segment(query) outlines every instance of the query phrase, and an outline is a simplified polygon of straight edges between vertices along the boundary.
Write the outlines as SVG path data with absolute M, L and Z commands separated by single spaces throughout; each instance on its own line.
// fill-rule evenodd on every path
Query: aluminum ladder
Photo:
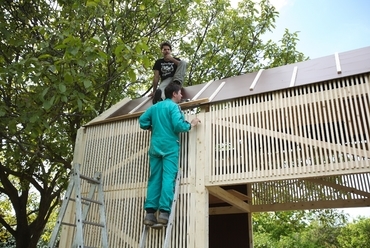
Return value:
M 57 221 L 52 233 L 48 246 L 48 248 L 54 248 L 57 240 L 60 227 L 63 225 L 73 226 L 75 231 L 74 236 L 75 236 L 72 248 L 88 248 L 84 244 L 84 225 L 91 225 L 101 227 L 101 239 L 103 248 L 108 248 L 108 234 L 107 232 L 103 191 L 101 176 L 100 172 L 95 173 L 94 178 L 87 177 L 80 174 L 80 164 L 74 164 L 74 166 L 66 193 L 58 215 Z M 86 221 L 86 218 L 90 209 L 91 204 L 97 204 L 99 207 L 100 223 L 97 223 Z M 63 221 L 70 200 L 75 202 L 75 223 L 67 223 Z M 87 197 L 82 197 L 81 192 L 81 179 L 86 181 L 90 184 L 90 188 Z M 97 191 L 97 200 L 94 200 L 94 196 Z M 74 198 L 71 197 L 74 192 Z
M 146 226 L 145 224 L 144 226 L 142 234 L 140 241 L 139 248 L 145 248 L 145 245 L 148 233 L 150 228 L 159 230 L 166 229 L 166 232 L 163 245 L 163 248 L 168 248 L 169 246 L 171 235 L 174 218 L 174 215 L 177 201 L 179 193 L 179 187 L 180 183 L 181 171 L 179 170 L 176 177 L 175 188 L 174 197 L 172 202 L 171 211 L 169 217 L 168 223 L 166 226 L 160 225 Z

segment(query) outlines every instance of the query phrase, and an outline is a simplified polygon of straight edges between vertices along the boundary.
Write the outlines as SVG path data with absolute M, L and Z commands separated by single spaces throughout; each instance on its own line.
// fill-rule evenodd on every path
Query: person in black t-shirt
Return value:
M 153 104 L 159 101 L 161 101 L 165 98 L 164 94 L 164 90 L 169 83 L 173 82 L 179 84 L 181 87 L 185 77 L 187 62 L 183 61 L 178 58 L 172 57 L 171 53 L 173 48 L 169 42 L 163 42 L 160 46 L 161 51 L 163 55 L 163 58 L 156 60 L 153 69 L 154 73 L 153 84 L 153 92 L 148 96 L 153 98 Z

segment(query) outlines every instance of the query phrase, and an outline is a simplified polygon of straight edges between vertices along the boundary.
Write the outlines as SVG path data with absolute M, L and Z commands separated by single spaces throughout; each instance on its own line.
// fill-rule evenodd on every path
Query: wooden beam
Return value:
M 233 189 L 228 189 L 230 190 L 225 190 L 229 193 L 239 198 L 240 200 L 245 201 L 250 201 L 251 199 L 252 198 L 240 192 Z M 224 201 L 220 199 L 215 196 L 211 195 L 209 195 L 209 204 L 225 203 L 224 202 Z
M 302 210 L 318 209 L 339 208 L 362 207 L 370 207 L 370 198 L 366 199 L 353 199 L 349 200 L 319 201 L 304 202 L 296 203 L 280 203 L 260 205 L 254 205 L 250 206 L 252 212 L 260 212 L 279 211 Z
M 351 193 L 364 196 L 370 198 L 370 193 L 368 192 L 362 191 L 355 188 L 345 186 L 337 184 L 336 183 L 320 179 L 310 178 L 306 178 L 308 179 L 301 179 L 304 180 L 309 181 L 315 183 L 316 183 L 330 187 L 331 187 L 338 190 L 343 191 L 350 193 Z
M 358 199 L 354 200 L 344 200 L 326 201 L 322 201 L 299 203 L 288 203 L 257 205 L 250 205 L 251 212 L 266 212 L 277 211 L 300 210 L 324 209 L 331 208 L 342 208 L 365 207 L 370 207 L 370 199 Z M 211 207 L 209 210 L 209 215 L 219 215 L 236 214 L 243 213 L 245 212 L 239 209 L 234 206 L 227 206 L 223 207 Z
M 250 205 L 243 201 L 237 197 L 218 186 L 210 186 L 212 187 L 208 187 L 208 189 L 209 193 L 224 201 L 241 210 L 244 212 L 250 212 Z
M 209 215 L 221 215 L 236 214 L 245 213 L 245 212 L 233 206 L 226 206 L 224 207 L 213 207 L 209 208 Z
M 237 197 L 243 201 L 248 201 L 246 200 L 250 201 L 251 199 L 252 198 L 236 190 L 232 189 L 229 190 L 227 190 L 229 193 Z

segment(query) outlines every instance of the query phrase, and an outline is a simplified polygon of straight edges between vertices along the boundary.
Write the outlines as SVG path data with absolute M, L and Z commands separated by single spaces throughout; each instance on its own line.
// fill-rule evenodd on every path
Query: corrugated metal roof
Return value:
M 242 75 L 192 86 L 185 87 L 183 93 L 183 97 L 192 101 L 180 104 L 181 108 L 187 108 L 203 104 L 228 100 L 273 91 L 286 89 L 292 87 L 316 83 L 370 72 L 370 46 L 367 47 L 311 60 L 259 71 Z M 120 107 L 115 106 L 113 111 L 108 115 L 106 113 L 104 118 L 97 118 L 86 125 L 100 124 L 105 122 L 137 116 L 152 105 L 151 99 L 147 97 L 142 98 L 123 101 Z

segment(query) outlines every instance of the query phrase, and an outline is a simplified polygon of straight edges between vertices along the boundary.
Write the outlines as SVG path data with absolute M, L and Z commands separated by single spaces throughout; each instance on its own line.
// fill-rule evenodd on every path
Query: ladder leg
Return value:
M 56 240 L 66 211 L 74 186 L 74 184 L 73 175 L 72 175 L 66 192 L 59 212 L 57 220 L 56 225 L 53 230 L 48 246 L 48 248 L 53 248 L 55 245 Z
M 108 248 L 108 237 L 106 221 L 105 210 L 104 199 L 102 183 L 100 180 L 100 176 L 99 179 L 100 182 L 98 186 L 98 201 L 102 203 L 102 204 L 99 205 L 100 219 L 100 221 L 103 226 L 101 231 L 101 235 L 103 248 Z
M 62 224 L 76 227 L 72 247 L 75 248 L 84 248 L 84 225 L 93 225 L 102 227 L 101 234 L 102 248 L 108 248 L 108 236 L 105 213 L 104 198 L 103 188 L 101 178 L 101 173 L 95 173 L 95 178 L 90 178 L 80 174 L 80 164 L 74 164 L 74 165 L 70 180 L 58 217 L 56 225 L 52 233 L 48 246 L 48 248 L 54 248 L 60 227 Z M 75 223 L 62 223 L 69 201 L 75 200 Z M 97 223 L 86 221 L 87 216 L 92 203 L 99 204 L 99 209 L 100 223 Z M 81 190 L 81 179 L 86 180 L 90 183 L 90 188 L 87 197 L 82 197 Z M 97 190 L 98 199 L 94 201 L 94 195 Z M 75 199 L 71 198 L 72 193 L 74 193 Z M 82 204 L 86 204 L 86 206 L 82 208 Z
M 75 167 L 74 175 L 74 179 L 76 183 L 75 191 L 76 217 L 76 232 L 75 241 L 73 247 L 82 248 L 84 247 L 83 232 L 83 225 L 82 212 L 81 191 L 81 182 L 79 168 L 80 164 L 76 164 Z
M 179 193 L 180 180 L 181 176 L 181 170 L 179 170 L 177 174 L 175 185 L 175 189 L 174 196 L 171 207 L 171 210 L 166 230 L 165 238 L 163 244 L 163 248 L 168 248 L 169 246 L 172 231 L 173 221 L 174 221 L 176 205 Z M 149 227 L 145 225 L 140 239 L 139 248 L 145 248 L 145 246 L 146 240 L 149 229 Z
M 145 225 L 144 226 L 144 227 L 141 237 L 139 245 L 139 248 L 145 248 L 146 239 L 148 231 L 149 231 L 149 227 Z
M 181 174 L 181 170 L 179 170 L 177 174 L 175 186 L 175 189 L 174 196 L 171 208 L 171 212 L 169 218 L 168 225 L 167 225 L 165 238 L 163 248 L 168 248 L 169 246 L 172 230 L 173 223 L 174 219 L 176 206 L 177 200 L 179 193 L 180 178 Z

